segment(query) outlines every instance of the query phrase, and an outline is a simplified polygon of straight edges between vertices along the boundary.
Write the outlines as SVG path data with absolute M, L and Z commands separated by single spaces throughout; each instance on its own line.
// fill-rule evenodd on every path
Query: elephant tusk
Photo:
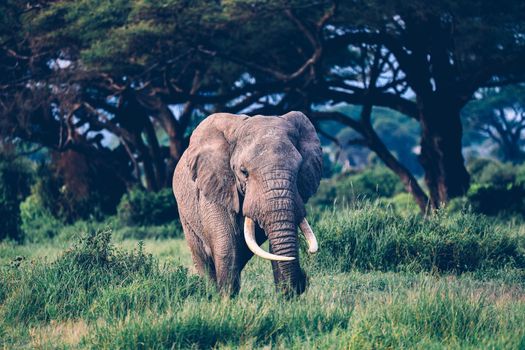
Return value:
M 272 254 L 265 251 L 257 244 L 255 237 L 255 224 L 253 220 L 248 217 L 245 217 L 244 228 L 244 237 L 247 245 L 250 250 L 256 255 L 262 258 L 275 261 L 291 261 L 295 259 L 294 257 L 289 257 Z
M 308 251 L 313 254 L 317 252 L 318 250 L 318 243 L 314 233 L 305 217 L 300 224 L 299 226 L 305 237 L 309 247 Z

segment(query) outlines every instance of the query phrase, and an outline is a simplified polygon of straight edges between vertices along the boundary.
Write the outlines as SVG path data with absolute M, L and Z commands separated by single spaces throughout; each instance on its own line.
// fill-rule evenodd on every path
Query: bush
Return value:
M 511 183 L 504 187 L 496 185 L 480 184 L 473 184 L 467 194 L 468 201 L 474 211 L 487 215 L 512 215 L 517 213 L 523 215 L 525 207 L 525 188 L 515 184 Z
M 419 215 L 410 215 L 403 217 L 396 214 L 392 208 L 384 208 L 377 204 L 363 204 L 358 206 L 325 212 L 315 225 L 314 230 L 318 235 L 323 247 L 319 252 L 318 262 L 323 268 L 348 271 L 354 268 L 365 270 L 398 270 L 407 268 L 419 271 L 450 271 L 458 273 L 485 268 L 497 268 L 508 265 L 525 268 L 525 238 L 481 215 L 463 212 L 451 214 L 440 212 L 425 219 Z
M 509 163 L 502 163 L 498 161 L 489 159 L 480 158 L 472 161 L 467 165 L 474 183 L 490 185 L 498 187 L 506 187 L 507 185 L 516 181 L 517 171 L 516 167 Z
M 391 197 L 403 191 L 403 186 L 398 177 L 387 168 L 380 166 L 375 166 L 371 168 L 355 174 L 345 174 L 329 180 L 323 180 L 316 195 L 311 200 L 312 205 L 325 207 L 333 205 L 334 202 L 345 203 L 365 198 L 369 200 L 380 198 L 384 198 Z
M 32 194 L 25 199 L 20 205 L 21 226 L 20 226 L 25 242 L 42 242 L 48 239 L 55 237 L 63 226 L 63 224 L 51 214 L 47 208 L 45 208 L 40 198 L 36 195 Z
M 20 227 L 20 204 L 29 193 L 33 174 L 29 164 L 17 159 L 11 159 L 4 155 L 0 154 L 0 239 L 9 238 L 22 241 L 23 237 Z
M 395 197 L 383 199 L 382 202 L 383 203 L 390 206 L 394 209 L 397 214 L 404 215 L 417 215 L 421 213 L 421 211 L 419 207 L 411 194 L 405 192 L 399 193 L 394 196 Z
M 117 208 L 118 216 L 123 224 L 135 226 L 160 225 L 168 223 L 178 219 L 178 214 L 175 199 L 171 189 L 166 188 L 156 192 L 146 192 L 139 189 L 135 189 L 124 195 Z
M 495 216 L 501 216 L 518 215 L 523 216 L 525 207 L 525 167 L 517 167 L 509 163 L 502 163 L 495 160 L 481 158 L 469 161 L 468 168 L 472 177 L 473 182 L 465 198 L 456 200 L 452 206 L 452 210 L 467 206 L 478 213 Z
M 178 221 L 174 221 L 163 225 L 153 226 L 126 226 L 116 229 L 114 233 L 114 237 L 119 240 L 132 239 L 144 240 L 149 239 L 164 239 L 176 237 L 179 237 L 183 235 L 182 227 Z
M 108 215 L 114 215 L 118 204 L 126 189 L 124 182 L 107 163 L 98 158 L 91 158 L 71 150 L 63 152 L 51 152 L 51 163 L 48 170 L 49 174 L 48 180 L 57 199 L 56 203 L 49 203 L 51 207 L 55 207 L 53 214 L 62 220 L 71 223 L 80 219 L 94 219 L 101 220 Z

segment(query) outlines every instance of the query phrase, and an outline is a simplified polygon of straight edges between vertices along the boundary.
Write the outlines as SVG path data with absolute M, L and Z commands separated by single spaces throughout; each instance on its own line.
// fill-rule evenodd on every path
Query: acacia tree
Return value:
M 173 168 L 187 145 L 188 131 L 199 117 L 220 107 L 214 105 L 243 95 L 248 89 L 236 88 L 235 83 L 242 74 L 242 68 L 210 61 L 208 56 L 200 51 L 198 43 L 207 41 L 222 24 L 209 19 L 221 18 L 223 7 L 203 1 L 188 4 L 184 1 L 169 1 L 165 3 L 152 3 L 123 0 L 109 3 L 86 0 L 57 2 L 43 1 L 36 3 L 31 12 L 26 11 L 24 2 L 13 0 L 12 12 L 20 30 L 6 32 L 10 39 L 2 45 L 3 53 L 13 53 L 25 67 L 22 80 L 12 79 L 5 84 L 8 89 L 2 114 L 6 116 L 2 125 L 4 135 L 13 135 L 62 151 L 73 149 L 96 158 L 104 157 L 107 163 L 127 165 L 122 173 L 137 182 L 144 175 L 147 190 L 155 190 L 169 185 Z M 248 105 L 248 100 L 229 104 L 229 110 L 237 111 Z M 33 132 L 36 125 L 40 125 L 38 133 Z
M 490 139 L 498 146 L 498 150 L 504 161 L 509 161 L 514 163 L 518 163 L 524 159 L 524 154 L 523 147 L 524 141 L 522 136 L 525 129 L 525 88 L 521 85 L 514 85 L 501 88 L 487 88 L 483 89 L 476 94 L 476 100 L 469 103 L 463 111 L 463 115 L 470 129 L 484 139 Z
M 524 57 L 523 26 L 523 4 L 509 0 L 496 4 L 482 0 L 474 2 L 441 1 L 430 4 L 421 0 L 398 2 L 367 0 L 345 3 L 334 1 L 269 1 L 241 0 L 222 2 L 167 0 L 156 2 L 120 0 L 109 3 L 86 0 L 38 2 L 39 10 L 24 15 L 20 32 L 32 62 L 41 62 L 31 67 L 32 94 L 37 86 L 45 86 L 50 96 L 51 118 L 56 125 L 50 136 L 64 130 L 100 150 L 105 150 L 102 129 L 113 135 L 137 179 L 143 171 L 148 188 L 155 189 L 168 183 L 168 175 L 187 144 L 188 132 L 199 116 L 215 111 L 275 114 L 294 109 L 307 111 L 317 125 L 325 120 L 335 120 L 355 129 L 362 136 L 352 142 L 370 147 L 402 180 L 423 209 L 429 201 L 433 208 L 466 191 L 470 180 L 462 158 L 460 111 L 476 90 L 485 85 L 499 85 L 524 79 L 519 63 Z M 430 201 L 412 175 L 390 152 L 371 126 L 373 106 L 388 107 L 418 121 L 421 127 L 421 161 L 429 193 Z M 353 119 L 324 107 L 342 102 L 363 105 L 361 118 Z M 82 143 L 71 137 L 59 142 L 79 148 Z M 49 71 L 51 76 L 38 76 L 36 67 Z
M 459 113 L 478 88 L 489 85 L 501 85 L 525 79 L 521 64 L 525 56 L 525 43 L 523 39 L 525 24 L 523 3 L 509 0 L 496 3 L 489 1 L 442 1 L 431 3 L 418 0 L 400 2 L 368 1 L 348 3 L 276 2 L 266 5 L 253 1 L 239 2 L 236 8 L 244 22 L 249 17 L 251 30 L 243 31 L 233 39 L 240 43 L 234 51 L 214 47 L 209 50 L 210 55 L 242 65 L 251 72 L 257 82 L 279 82 L 287 87 L 276 107 L 299 106 L 305 110 L 313 103 L 346 102 L 356 104 L 383 106 L 394 109 L 418 121 L 421 127 L 421 148 L 420 161 L 425 173 L 425 180 L 429 190 L 431 207 L 436 207 L 453 197 L 464 194 L 469 185 L 469 176 L 465 168 L 461 148 L 462 129 Z M 359 77 L 354 67 L 353 53 L 371 48 L 379 52 L 378 57 L 366 60 L 367 54 L 361 54 L 367 77 Z M 391 168 L 398 173 L 421 204 L 425 197 L 402 168 L 392 164 Z M 246 43 L 255 30 L 271 40 L 263 44 L 260 51 L 239 46 Z M 340 121 L 359 130 L 363 125 L 333 114 L 326 116 Z M 363 132 L 367 143 L 375 145 L 377 141 L 372 133 Z M 373 146 L 383 160 L 391 158 L 379 147 Z M 266 47 L 280 47 L 267 53 Z

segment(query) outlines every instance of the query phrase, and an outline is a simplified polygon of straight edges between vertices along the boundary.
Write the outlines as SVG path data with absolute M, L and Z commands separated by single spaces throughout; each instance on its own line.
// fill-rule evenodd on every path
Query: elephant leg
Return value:
M 208 202 L 203 205 L 201 213 L 204 213 L 202 223 L 205 237 L 210 244 L 218 289 L 225 295 L 235 295 L 240 290 L 240 248 L 239 243 L 244 239 L 238 225 L 236 216 L 226 210 L 223 206 Z
M 191 254 L 194 265 L 199 275 L 203 276 L 207 276 L 215 282 L 216 280 L 216 276 L 215 267 L 213 263 L 213 259 L 211 257 L 211 251 L 208 247 L 208 253 L 204 243 L 200 237 L 196 235 L 195 231 L 192 228 L 184 218 L 180 217 L 181 222 L 186 240 L 190 249 Z
M 221 251 L 214 255 L 215 268 L 217 279 L 217 284 L 219 289 L 221 293 L 232 296 L 238 294 L 240 287 L 240 270 L 235 255 L 230 252 L 226 251 Z

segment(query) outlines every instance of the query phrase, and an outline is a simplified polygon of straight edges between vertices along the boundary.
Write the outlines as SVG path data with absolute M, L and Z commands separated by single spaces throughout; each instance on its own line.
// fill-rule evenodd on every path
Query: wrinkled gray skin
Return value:
M 222 113 L 210 115 L 196 129 L 191 137 L 189 146 L 176 167 L 173 179 L 173 187 L 183 228 L 196 268 L 201 275 L 208 275 L 225 294 L 236 294 L 240 287 L 240 273 L 253 254 L 246 245 L 243 234 L 244 217 L 248 216 L 256 222 L 256 239 L 259 245 L 269 238 L 270 252 L 283 256 L 296 257 L 295 261 L 279 262 L 271 261 L 276 285 L 287 294 L 301 294 L 306 288 L 306 277 L 299 264 L 297 226 L 305 216 L 305 203 L 316 191 L 321 177 L 322 157 L 320 142 L 313 126 L 306 116 L 299 112 L 291 112 L 279 117 L 237 115 Z

